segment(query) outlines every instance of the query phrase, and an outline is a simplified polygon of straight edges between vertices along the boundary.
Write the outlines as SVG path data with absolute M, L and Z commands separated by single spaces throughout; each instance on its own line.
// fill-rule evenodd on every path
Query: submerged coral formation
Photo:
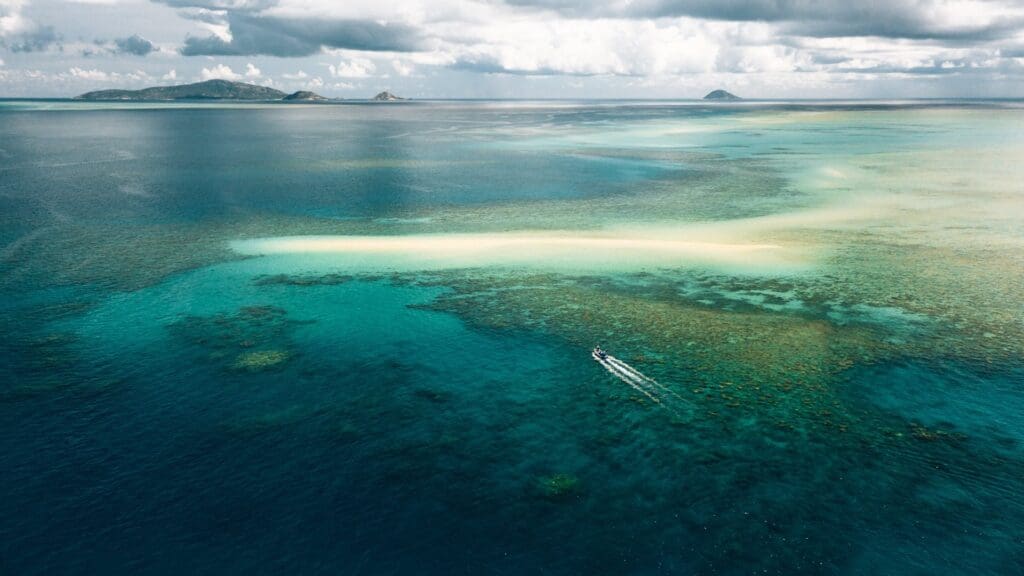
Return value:
M 331 273 L 322 275 L 299 275 L 279 274 L 259 276 L 253 280 L 253 284 L 259 286 L 272 286 L 276 285 L 293 286 L 330 286 L 342 284 L 352 281 L 354 277 L 352 275 Z
M 175 336 L 197 348 L 207 360 L 237 372 L 253 373 L 279 369 L 294 356 L 290 334 L 297 322 L 288 318 L 286 310 L 273 306 L 244 306 L 233 314 L 216 314 L 209 316 L 187 316 L 171 324 L 169 328 Z
M 576 493 L 579 489 L 579 478 L 562 472 L 548 476 L 541 477 L 537 479 L 538 485 L 543 495 L 548 498 L 557 499 L 564 498 Z
M 231 365 L 232 369 L 243 371 L 254 372 L 262 371 L 276 368 L 289 360 L 291 356 L 290 352 L 282 350 L 261 350 L 239 354 Z

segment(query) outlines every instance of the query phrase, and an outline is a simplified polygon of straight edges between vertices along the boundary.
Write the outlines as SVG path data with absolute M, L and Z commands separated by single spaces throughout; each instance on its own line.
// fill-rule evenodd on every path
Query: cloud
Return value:
M 616 76 L 676 75 L 712 71 L 719 51 L 719 38 L 731 24 L 710 25 L 697 22 L 639 20 L 635 21 L 598 20 L 584 23 L 565 19 L 551 19 L 543 22 L 529 21 L 496 24 L 483 27 L 465 36 L 461 45 L 453 49 L 453 67 L 473 72 L 535 75 Z
M 80 67 L 71 67 L 64 73 L 57 74 L 56 78 L 66 80 L 82 81 L 93 84 L 98 83 L 129 82 L 135 83 L 150 80 L 151 76 L 144 71 L 140 70 L 125 73 L 109 72 L 94 68 L 85 69 Z
M 161 79 L 167 81 L 173 81 L 177 79 L 177 73 L 175 69 L 172 69 L 162 76 Z
M 3 44 L 12 52 L 35 52 L 42 51 L 59 42 L 60 38 L 52 26 L 37 26 L 29 30 L 12 36 L 8 39 L 3 39 Z
M 39 24 L 24 15 L 23 8 L 26 3 L 22 0 L 0 0 L 0 44 L 13 52 L 33 52 L 42 51 L 57 43 L 60 39 L 53 26 Z
M 77 79 L 93 81 L 108 81 L 111 79 L 111 75 L 106 72 L 96 69 L 83 69 L 76 67 L 71 67 L 68 72 L 70 76 Z
M 234 72 L 229 66 L 223 64 L 219 64 L 210 68 L 202 68 L 200 75 L 200 79 L 204 81 L 215 79 L 232 80 L 240 80 L 242 75 Z
M 114 43 L 117 52 L 136 55 L 140 56 L 144 56 L 152 52 L 157 49 L 153 43 L 146 39 L 136 34 L 125 38 L 114 39 Z
M 358 91 L 379 88 L 371 79 L 388 78 L 396 90 L 443 96 L 569 96 L 584 93 L 597 96 L 695 96 L 721 85 L 749 95 L 889 95 L 900 86 L 910 95 L 946 95 L 919 91 L 921 85 L 973 88 L 984 80 L 989 93 L 1015 94 L 1024 88 L 1024 0 L 613 0 L 602 3 L 579 0 L 227 0 L 72 0 L 94 4 L 85 8 L 43 0 L 0 0 L 0 47 L 33 55 L 6 56 L 5 92 L 31 91 L 34 84 L 56 93 L 61 83 L 96 81 L 105 70 L 110 83 L 131 80 L 123 67 L 132 60 L 166 82 L 199 77 L 285 83 L 289 86 Z M 156 43 L 181 42 L 179 50 L 160 49 Z M 37 80 L 28 68 L 41 70 L 50 80 Z M 82 38 L 107 38 L 104 42 L 88 42 Z
M 594 3 L 581 0 L 508 0 L 509 5 L 546 9 L 576 17 L 593 18 L 633 18 L 638 19 L 680 17 L 742 22 L 765 22 L 780 23 L 786 33 L 817 37 L 869 36 L 911 39 L 935 39 L 969 41 L 981 41 L 1011 36 L 1024 26 L 1024 15 L 1014 3 L 988 0 L 891 0 L 879 1 L 833 0 L 637 0 L 629 2 Z
M 248 10 L 257 11 L 272 7 L 278 4 L 279 0 L 162 0 L 163 3 L 173 7 L 192 8 L 201 8 L 211 10 Z
M 245 12 L 227 11 L 223 18 L 228 34 L 214 34 L 204 37 L 188 36 L 180 53 L 187 56 L 202 55 L 267 55 L 283 57 L 306 56 L 320 52 L 323 47 L 368 51 L 386 51 L 405 52 L 420 49 L 423 40 L 417 30 L 407 25 L 364 20 L 343 20 L 279 17 L 252 14 Z
M 400 60 L 396 59 L 391 61 L 391 66 L 399 76 L 408 76 L 412 74 L 415 68 L 411 65 Z
M 371 60 L 363 58 L 354 58 L 348 61 L 342 61 L 336 66 L 331 64 L 328 68 L 332 76 L 343 78 L 366 78 L 372 75 L 376 71 L 376 66 Z

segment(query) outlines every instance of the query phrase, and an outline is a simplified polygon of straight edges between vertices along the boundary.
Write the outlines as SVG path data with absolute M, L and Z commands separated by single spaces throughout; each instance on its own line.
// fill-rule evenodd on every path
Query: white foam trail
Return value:
M 624 370 L 615 364 L 610 362 L 606 359 L 598 359 L 599 363 L 615 376 L 654 402 L 667 410 L 677 418 L 681 418 L 684 416 L 675 408 L 665 403 L 657 390 L 652 389 L 644 384 L 653 383 L 659 387 L 664 388 L 664 387 L 639 373 L 634 371 L 639 377 L 628 371 Z
M 675 397 L 680 400 L 684 400 L 679 394 L 653 379 L 645 375 L 626 363 L 608 354 L 607 361 L 645 383 L 655 386 L 661 390 Z
M 631 366 L 613 356 L 607 355 L 606 361 L 637 378 L 646 382 L 656 383 L 653 379 L 643 374 Z
M 611 373 L 637 391 L 656 403 L 661 404 L 661 400 L 652 395 L 649 391 L 645 389 L 632 377 L 626 373 L 621 371 L 612 365 L 601 360 L 598 361 Z

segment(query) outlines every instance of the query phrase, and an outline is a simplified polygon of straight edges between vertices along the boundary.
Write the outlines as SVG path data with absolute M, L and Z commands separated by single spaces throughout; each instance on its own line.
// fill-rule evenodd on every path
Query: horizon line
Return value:
M 789 102 L 900 101 L 1024 101 L 1024 95 L 1012 96 L 902 96 L 854 97 L 813 97 L 803 98 L 783 97 L 741 98 L 733 100 L 706 99 L 702 97 L 664 97 L 660 98 L 642 97 L 474 97 L 404 97 L 400 100 L 379 102 L 383 104 L 398 104 L 414 102 L 439 101 L 534 101 L 589 101 L 624 102 L 635 101 L 668 102 L 685 101 L 721 105 L 736 105 L 753 102 Z M 67 101 L 101 103 L 152 103 L 197 102 L 214 103 L 221 102 L 244 103 L 264 103 L 283 102 L 278 99 L 187 98 L 162 100 L 96 99 L 82 99 L 77 96 L 0 96 L 0 101 Z M 374 101 L 373 96 L 361 97 L 340 97 L 324 96 L 328 101 L 316 101 L 286 102 L 292 104 L 323 104 L 333 102 L 348 102 Z

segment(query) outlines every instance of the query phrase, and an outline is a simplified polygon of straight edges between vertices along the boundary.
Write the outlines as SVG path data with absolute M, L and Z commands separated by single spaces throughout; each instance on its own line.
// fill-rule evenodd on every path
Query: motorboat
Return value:
M 604 362 L 608 357 L 608 353 L 602 350 L 600 346 L 596 346 L 592 351 L 592 357 L 599 362 Z

